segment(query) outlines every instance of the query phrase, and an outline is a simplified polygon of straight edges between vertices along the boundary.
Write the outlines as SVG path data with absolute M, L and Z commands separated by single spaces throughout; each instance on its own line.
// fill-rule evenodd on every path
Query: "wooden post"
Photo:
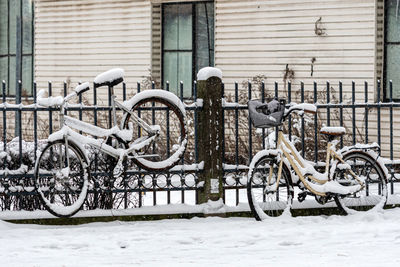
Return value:
M 204 183 L 203 189 L 199 191 L 199 203 L 207 203 L 209 200 L 216 201 L 223 198 L 223 186 L 222 145 L 223 131 L 221 90 L 222 86 L 222 74 L 220 70 L 215 68 L 207 67 L 200 70 L 197 76 L 198 97 L 203 100 L 203 106 L 199 114 L 199 147 L 199 160 L 204 162 L 204 170 L 200 175 L 199 180 Z

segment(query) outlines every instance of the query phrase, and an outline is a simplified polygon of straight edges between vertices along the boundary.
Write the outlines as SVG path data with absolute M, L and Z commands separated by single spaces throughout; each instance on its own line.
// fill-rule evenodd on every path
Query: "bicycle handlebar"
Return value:
M 89 84 L 90 83 L 86 82 L 77 86 L 76 86 L 72 93 L 64 97 L 60 96 L 52 97 L 54 96 L 47 97 L 43 97 L 46 91 L 42 89 L 38 92 L 37 97 L 37 103 L 42 106 L 47 107 L 59 107 L 63 106 L 71 99 L 89 90 L 90 88 Z
M 303 103 L 299 104 L 293 103 L 294 104 L 290 104 L 285 107 L 284 115 L 285 119 L 290 113 L 295 111 L 300 113 L 304 112 L 313 114 L 317 113 L 317 107 L 313 104 Z

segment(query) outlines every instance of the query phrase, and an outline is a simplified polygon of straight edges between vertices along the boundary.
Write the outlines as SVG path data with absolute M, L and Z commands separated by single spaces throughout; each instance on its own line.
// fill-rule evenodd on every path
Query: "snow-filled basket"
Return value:
M 267 103 L 263 103 L 259 100 L 249 100 L 248 105 L 249 115 L 251 120 L 254 127 L 259 128 L 268 128 L 277 126 L 281 125 L 283 121 L 283 117 L 285 109 L 285 100 L 283 99 L 280 100 L 274 99 Z

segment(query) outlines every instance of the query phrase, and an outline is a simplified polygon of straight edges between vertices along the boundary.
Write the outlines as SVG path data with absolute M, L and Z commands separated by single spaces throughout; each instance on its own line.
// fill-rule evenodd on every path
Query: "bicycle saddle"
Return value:
M 341 136 L 345 134 L 346 133 L 346 129 L 343 127 L 322 127 L 320 131 L 321 134 L 323 134 L 334 137 L 335 136 Z
M 120 68 L 114 68 L 100 74 L 94 79 L 94 85 L 96 88 L 102 86 L 107 86 L 112 87 L 117 85 L 123 81 L 124 77 L 124 70 Z

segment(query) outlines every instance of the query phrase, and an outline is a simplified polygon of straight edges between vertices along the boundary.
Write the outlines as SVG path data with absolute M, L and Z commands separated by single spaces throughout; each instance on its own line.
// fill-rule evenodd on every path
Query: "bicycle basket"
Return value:
M 274 99 L 267 103 L 263 103 L 259 100 L 249 100 L 248 105 L 249 115 L 251 120 L 254 127 L 259 128 L 268 128 L 278 126 L 283 123 L 283 118 L 285 107 L 285 99 L 280 100 Z

